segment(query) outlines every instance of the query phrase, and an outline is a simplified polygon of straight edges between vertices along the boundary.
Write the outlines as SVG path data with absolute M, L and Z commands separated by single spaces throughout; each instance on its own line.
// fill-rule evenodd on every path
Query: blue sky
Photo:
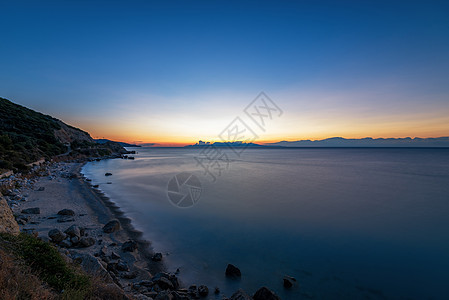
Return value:
M 338 135 L 347 137 L 378 136 L 432 136 L 449 135 L 449 5 L 441 1 L 125 1 L 1 1 L 0 35 L 3 43 L 0 52 L 0 95 L 15 102 L 55 116 L 90 132 L 93 136 L 143 142 L 188 142 L 200 139 L 212 139 L 261 91 L 266 91 L 286 113 L 261 139 L 266 140 L 321 138 Z

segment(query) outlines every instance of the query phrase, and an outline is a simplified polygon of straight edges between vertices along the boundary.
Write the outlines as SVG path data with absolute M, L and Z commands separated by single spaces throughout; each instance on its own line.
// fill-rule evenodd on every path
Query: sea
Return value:
M 266 286 L 283 299 L 449 299 L 449 148 L 287 148 L 283 149 L 249 148 L 127 148 L 136 151 L 133 159 L 114 159 L 88 162 L 81 172 L 101 189 L 132 221 L 135 227 L 142 232 L 156 252 L 161 252 L 168 271 L 177 272 L 184 286 L 205 284 L 210 288 L 210 299 L 221 299 L 241 288 L 251 295 L 260 287 Z M 227 264 L 233 264 L 241 270 L 241 279 L 225 277 Z M 290 289 L 283 286 L 284 275 L 293 277 L 297 280 Z M 221 290 L 217 297 L 212 293 L 216 286 Z M 113 176 L 104 176 L 109 171 Z

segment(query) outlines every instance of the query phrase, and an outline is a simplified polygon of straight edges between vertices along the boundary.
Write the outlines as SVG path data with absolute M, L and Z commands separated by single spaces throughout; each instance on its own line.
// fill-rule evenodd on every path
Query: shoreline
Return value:
M 12 182 L 21 186 L 14 188 L 5 197 L 19 224 L 20 231 L 33 235 L 56 246 L 61 254 L 67 261 L 78 263 L 86 272 L 95 277 L 99 276 L 110 284 L 116 285 L 131 299 L 152 299 L 165 289 L 161 288 L 152 289 L 158 284 L 161 277 L 170 277 L 163 262 L 151 260 L 154 254 L 150 241 L 143 239 L 143 233 L 135 229 L 130 218 L 100 190 L 93 187 L 80 172 L 86 162 L 54 162 L 42 166 L 38 169 L 41 174 L 28 178 L 12 177 Z M 86 245 L 73 242 L 73 238 L 69 237 L 68 229 L 75 226 L 85 232 L 76 238 L 91 241 Z M 103 228 L 109 221 L 118 220 L 120 228 L 111 232 L 106 233 Z M 54 239 L 51 235 L 51 230 L 57 230 L 67 238 L 62 241 Z M 173 283 L 171 287 L 174 291 L 180 288 L 177 277 L 171 277 Z M 131 241 L 131 249 L 125 250 L 124 246 Z M 67 214 L 61 214 L 63 210 L 71 212 Z
M 109 211 L 120 223 L 122 229 L 130 240 L 135 240 L 137 243 L 139 252 L 147 263 L 150 274 L 156 274 L 160 272 L 166 272 L 166 266 L 161 262 L 154 262 L 151 257 L 155 254 L 151 246 L 151 242 L 143 238 L 143 232 L 136 229 L 132 223 L 132 219 L 126 216 L 126 214 L 107 196 L 106 196 L 102 190 L 93 187 L 90 183 L 85 180 L 87 178 L 81 172 L 82 168 L 88 162 L 83 162 L 78 165 L 74 171 L 74 173 L 78 175 L 78 182 L 82 188 L 86 189 L 86 192 L 91 194 L 97 201 L 99 203 L 109 210 Z M 87 202 L 91 205 L 95 204 L 91 202 Z
M 78 264 L 91 276 L 101 278 L 104 282 L 117 288 L 123 293 L 123 299 L 155 300 L 170 299 L 190 300 L 195 299 L 228 299 L 232 300 L 249 299 L 259 300 L 270 299 L 279 300 L 278 296 L 265 287 L 260 288 L 252 298 L 244 290 L 238 289 L 228 298 L 217 288 L 193 284 L 187 287 L 178 278 L 178 272 L 168 273 L 162 254 L 154 252 L 150 241 L 143 238 L 144 234 L 135 228 L 130 218 L 108 197 L 80 172 L 87 161 L 77 162 L 52 162 L 35 168 L 32 175 L 12 176 L 9 180 L 13 183 L 5 197 L 13 212 L 21 232 L 33 235 L 54 245 L 66 261 Z M 114 222 L 121 225 L 111 231 L 104 229 Z M 259 298 L 258 294 L 276 298 Z M 78 233 L 73 234 L 75 228 Z M 228 276 L 228 268 L 225 275 Z

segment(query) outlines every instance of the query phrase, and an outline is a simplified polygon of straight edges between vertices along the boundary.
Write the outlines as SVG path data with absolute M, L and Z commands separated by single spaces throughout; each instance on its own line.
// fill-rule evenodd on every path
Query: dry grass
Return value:
M 16 259 L 4 251 L 0 249 L 0 299 L 55 299 L 55 295 L 39 278 L 32 274 L 29 268 L 21 261 Z
M 17 237 L 6 234 L 0 234 L 0 300 L 24 299 L 91 300 L 117 300 L 128 299 L 120 288 L 112 284 L 105 283 L 102 279 L 90 277 L 76 265 L 68 264 L 61 256 L 54 247 L 47 243 L 30 236 L 22 234 Z

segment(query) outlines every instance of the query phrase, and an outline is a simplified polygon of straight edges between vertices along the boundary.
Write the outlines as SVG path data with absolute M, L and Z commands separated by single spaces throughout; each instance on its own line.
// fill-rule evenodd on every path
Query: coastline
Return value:
M 80 185 L 80 188 L 84 189 L 86 193 L 91 195 L 93 201 L 88 201 L 92 208 L 96 213 L 100 213 L 100 211 L 95 209 L 95 205 L 98 205 L 98 203 L 108 210 L 111 215 L 120 222 L 122 230 L 124 231 L 128 240 L 133 240 L 137 242 L 138 246 L 138 250 L 142 261 L 148 264 L 147 268 L 150 274 L 154 274 L 167 271 L 165 265 L 161 262 L 155 262 L 151 259 L 155 253 L 151 247 L 151 241 L 145 240 L 143 237 L 143 233 L 135 228 L 132 223 L 132 219 L 126 216 L 126 214 L 108 197 L 99 189 L 92 186 L 89 182 L 85 180 L 87 178 L 81 173 L 82 167 L 88 162 L 83 162 L 78 165 L 74 171 L 78 176 L 77 180 Z
M 210 299 L 250 299 L 259 300 L 270 299 L 279 300 L 280 298 L 267 288 L 262 286 L 251 298 L 243 289 L 238 289 L 228 298 L 217 287 L 211 290 L 206 285 L 197 285 L 183 286 L 178 277 L 178 272 L 169 273 L 160 253 L 154 253 L 150 241 L 143 239 L 143 233 L 134 227 L 130 218 L 110 199 L 80 172 L 87 161 L 80 162 L 54 162 L 35 167 L 32 173 L 22 176 L 12 176 L 9 180 L 13 185 L 4 196 L 13 212 L 21 232 L 33 235 L 54 245 L 67 262 L 77 264 L 94 278 L 99 278 L 114 289 L 121 291 L 123 299 L 160 300 L 180 299 L 185 300 L 205 298 Z M 110 231 L 107 229 L 110 223 L 121 224 Z M 229 264 L 225 276 L 236 276 L 228 272 Z
M 41 175 L 19 181 L 23 182 L 22 187 L 13 190 L 11 196 L 6 196 L 22 232 L 34 235 L 57 246 L 61 254 L 69 261 L 78 263 L 89 273 L 93 276 L 100 276 L 107 282 L 114 284 L 124 291 L 127 296 L 133 298 L 154 297 L 158 294 L 147 287 L 142 286 L 142 282 L 151 282 L 157 274 L 165 274 L 166 269 L 162 261 L 152 261 L 153 252 L 150 241 L 144 240 L 142 232 L 135 229 L 130 218 L 125 215 L 116 204 L 106 197 L 102 191 L 93 187 L 80 172 L 86 162 L 56 162 L 40 167 Z M 64 233 L 73 225 L 83 229 L 86 238 L 91 238 L 92 244 L 87 246 L 76 244 L 70 246 L 53 240 L 49 236 L 49 232 L 56 229 Z M 103 227 L 112 220 L 118 220 L 120 224 L 120 229 L 110 233 L 104 232 Z M 123 247 L 129 241 L 135 242 L 133 251 L 125 251 Z M 61 215 L 61 210 L 70 210 L 74 214 Z M 38 212 L 26 212 L 36 208 Z

